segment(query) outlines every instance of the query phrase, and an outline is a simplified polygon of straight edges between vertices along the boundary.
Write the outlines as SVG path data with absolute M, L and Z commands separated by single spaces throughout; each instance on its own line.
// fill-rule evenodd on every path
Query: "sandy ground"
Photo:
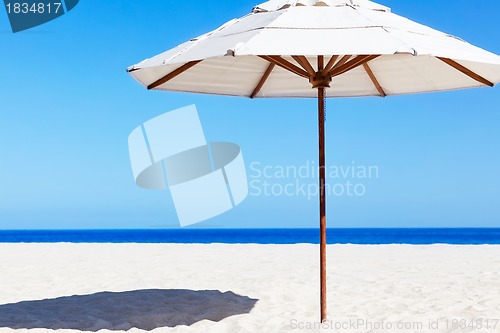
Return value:
M 119 331 L 142 332 L 149 329 L 158 332 L 260 332 L 264 333 L 285 332 L 500 332 L 500 246 L 462 246 L 434 245 L 430 246 L 386 245 L 381 246 L 333 245 L 328 247 L 328 288 L 329 321 L 320 328 L 318 323 L 319 283 L 318 247 L 314 245 L 271 245 L 75 244 L 0 244 L 0 332 L 26 331 L 47 332 L 56 329 L 61 332 L 80 331 Z

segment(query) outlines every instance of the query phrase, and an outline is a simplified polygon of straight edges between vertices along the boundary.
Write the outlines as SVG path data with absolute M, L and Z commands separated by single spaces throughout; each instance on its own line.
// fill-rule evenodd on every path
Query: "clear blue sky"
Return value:
M 59 19 L 25 32 L 11 34 L 5 9 L 0 8 L 0 229 L 144 228 L 177 225 L 175 210 L 168 192 L 142 190 L 134 184 L 129 162 L 127 140 L 129 133 L 138 125 L 155 116 L 179 107 L 196 103 L 208 141 L 237 142 L 242 148 L 249 175 L 255 174 L 249 165 L 300 166 L 317 159 L 316 100 L 264 100 L 146 91 L 125 72 L 126 67 L 212 29 L 233 18 L 246 15 L 259 0 L 227 1 L 81 1 L 77 7 Z M 329 196 L 328 221 L 330 227 L 500 227 L 500 88 L 482 89 L 387 98 L 329 99 L 328 104 L 327 141 L 327 164 L 347 167 L 352 164 L 378 167 L 378 177 L 359 180 L 367 192 L 362 196 Z M 500 54 L 499 1 L 431 0 L 409 1 L 386 0 L 382 2 L 398 14 L 457 36 L 495 53 Z M 248 196 L 242 205 L 199 226 L 254 227 L 316 227 L 318 223 L 317 200 L 301 196 L 260 196 Z M 273 179 L 277 184 L 286 184 L 294 179 Z

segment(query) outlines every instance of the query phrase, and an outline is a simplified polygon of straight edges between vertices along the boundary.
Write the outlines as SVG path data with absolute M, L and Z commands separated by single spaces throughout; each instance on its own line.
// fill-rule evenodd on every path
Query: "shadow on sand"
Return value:
M 11 304 L 0 305 L 0 327 L 6 327 L 14 329 L 30 329 L 34 328 L 57 329 L 72 329 L 84 331 L 97 331 L 101 329 L 114 330 L 127 330 L 135 327 L 144 330 L 151 330 L 162 327 L 173 327 L 181 325 L 189 326 L 199 321 L 206 320 L 217 322 L 234 315 L 248 314 L 258 300 L 243 296 L 236 295 L 232 292 L 180 290 L 139 290 L 124 292 L 104 292 L 88 295 L 63 297 L 59 298 L 33 301 L 27 301 Z

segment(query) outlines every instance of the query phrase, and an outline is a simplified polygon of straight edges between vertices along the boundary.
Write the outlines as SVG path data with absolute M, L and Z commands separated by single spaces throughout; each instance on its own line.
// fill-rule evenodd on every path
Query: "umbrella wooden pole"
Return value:
M 321 305 L 321 322 L 326 321 L 327 313 L 326 290 L 326 206 L 325 183 L 325 127 L 324 129 L 325 121 L 325 88 L 321 86 L 318 90 L 318 118 L 319 140 L 319 177 L 320 199 L 320 279 L 320 291 L 321 295 L 320 299 Z

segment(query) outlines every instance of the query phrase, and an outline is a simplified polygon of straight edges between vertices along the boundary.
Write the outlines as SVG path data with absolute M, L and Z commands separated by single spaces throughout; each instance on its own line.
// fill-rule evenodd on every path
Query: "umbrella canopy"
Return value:
M 248 16 L 230 21 L 214 31 L 193 39 L 170 50 L 128 68 L 128 72 L 139 82 L 149 89 L 265 98 L 270 97 L 318 97 L 318 106 L 320 217 L 320 267 L 321 321 L 326 320 L 326 223 L 324 97 L 382 96 L 429 92 L 496 85 L 500 80 L 500 57 L 469 44 L 458 38 L 411 21 L 392 13 L 389 8 L 367 0 L 272 0 L 256 6 Z
M 332 73 L 332 89 L 327 90 L 326 97 L 380 96 L 427 92 L 486 86 L 492 86 L 500 81 L 500 57 L 476 47 L 458 38 L 411 21 L 395 14 L 388 8 L 366 0 L 307 0 L 295 1 L 273 0 L 255 7 L 250 15 L 230 21 L 214 31 L 193 39 L 166 52 L 132 66 L 128 70 L 140 83 L 150 89 L 255 97 L 318 97 L 307 80 L 311 75 L 311 68 L 296 58 L 303 55 L 315 68 L 317 55 L 325 56 L 325 74 Z M 270 62 L 275 66 L 269 69 Z

